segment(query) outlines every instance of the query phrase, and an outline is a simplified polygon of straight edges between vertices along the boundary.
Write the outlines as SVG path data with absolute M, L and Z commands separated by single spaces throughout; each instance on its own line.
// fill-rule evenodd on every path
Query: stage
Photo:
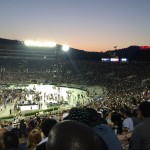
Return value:
M 34 110 L 38 110 L 39 108 L 40 107 L 36 104 L 32 105 L 22 105 L 17 107 L 19 107 L 21 111 Z

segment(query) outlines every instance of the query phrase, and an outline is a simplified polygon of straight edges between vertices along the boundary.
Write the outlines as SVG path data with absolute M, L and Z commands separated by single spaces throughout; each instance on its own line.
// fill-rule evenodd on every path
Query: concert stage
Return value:
M 36 104 L 32 105 L 26 105 L 18 106 L 18 108 L 19 106 L 21 111 L 32 110 L 38 110 L 39 108 L 40 107 Z

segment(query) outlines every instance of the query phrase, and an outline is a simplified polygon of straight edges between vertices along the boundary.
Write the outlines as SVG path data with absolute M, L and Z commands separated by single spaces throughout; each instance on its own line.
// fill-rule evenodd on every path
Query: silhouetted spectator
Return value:
M 10 131 L 5 133 L 4 132 L 3 142 L 4 146 L 4 150 L 18 150 L 19 146 L 19 140 L 18 136 L 14 133 Z
M 129 146 L 129 150 L 150 150 L 150 101 L 144 101 L 146 102 L 142 102 L 139 107 L 140 113 L 141 111 L 141 115 L 144 119 L 143 122 L 136 126 L 134 130 L 133 131 L 130 141 Z
M 99 118 L 98 118 L 99 116 L 96 110 L 92 108 L 87 108 L 87 110 L 89 114 L 89 124 L 93 129 L 99 136 L 100 137 L 103 139 L 106 144 L 108 148 L 108 150 L 123 150 L 120 142 L 117 137 L 115 133 L 108 125 L 102 124 L 99 122 Z
M 31 131 L 30 132 L 28 136 L 27 149 L 30 150 L 35 150 L 35 149 L 38 144 L 42 139 L 41 133 L 39 129 L 34 129 Z
M 47 145 L 46 146 L 46 150 L 84 150 L 107 150 L 107 147 L 103 140 L 89 127 L 81 123 L 74 121 L 64 121 L 60 123 L 59 123 L 53 127 L 49 134 L 48 139 Z
M 48 139 L 48 135 L 51 129 L 57 122 L 55 119 L 50 119 L 48 118 L 44 120 L 41 125 L 41 129 L 44 135 L 43 139 L 44 138 L 38 145 L 37 144 L 36 150 L 46 150 L 46 143 Z
M 0 128 L 0 150 L 3 150 L 4 148 L 3 142 L 3 138 L 5 133 L 8 132 L 7 128 Z

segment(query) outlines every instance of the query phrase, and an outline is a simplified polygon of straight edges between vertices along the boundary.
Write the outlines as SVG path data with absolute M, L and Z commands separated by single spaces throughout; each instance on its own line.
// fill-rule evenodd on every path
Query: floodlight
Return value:
M 28 40 L 27 40 L 23 43 L 27 46 L 32 46 L 36 47 L 34 46 L 41 47 L 55 47 L 56 45 L 56 43 L 51 41 L 47 42 L 46 41 L 44 42 L 36 41 Z
M 67 51 L 69 50 L 69 46 L 67 45 L 63 45 L 62 48 L 62 50 L 66 52 Z
M 54 42 L 44 42 L 45 47 L 55 47 L 56 45 L 56 43 Z
M 32 41 L 31 40 L 27 40 L 23 43 L 27 46 L 32 46 Z

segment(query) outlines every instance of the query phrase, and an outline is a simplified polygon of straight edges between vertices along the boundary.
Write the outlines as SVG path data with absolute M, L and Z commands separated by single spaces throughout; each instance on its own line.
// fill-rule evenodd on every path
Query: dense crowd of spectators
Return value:
M 135 62 L 127 63 L 103 63 L 95 61 L 82 61 L 64 60 L 58 59 L 60 60 L 42 61 L 22 61 L 22 63 L 16 63 L 14 67 L 8 63 L 1 67 L 0 80 L 1 84 L 16 83 L 20 83 L 25 84 L 34 82 L 38 83 L 42 82 L 46 84 L 54 83 L 59 85 L 64 84 L 72 84 L 88 86 L 98 85 L 102 88 L 104 88 L 102 96 L 92 100 L 88 105 L 79 105 L 80 108 L 73 108 L 64 112 L 57 112 L 54 114 L 47 114 L 35 116 L 21 120 L 15 120 L 15 125 L 10 121 L 1 122 L 0 136 L 0 140 L 7 142 L 5 134 L 6 133 L 11 136 L 19 135 L 16 138 L 16 145 L 10 144 L 9 145 L 21 149 L 21 147 L 31 150 L 38 149 L 54 149 L 54 150 L 62 148 L 70 150 L 75 149 L 71 145 L 78 146 L 82 149 L 82 144 L 85 145 L 85 140 L 88 141 L 88 137 L 92 139 L 90 135 L 94 136 L 95 140 L 87 142 L 88 146 L 83 149 L 87 150 L 95 146 L 95 141 L 99 141 L 96 149 L 120 150 L 123 149 L 138 150 L 142 149 L 146 150 L 150 149 L 148 142 L 149 137 L 146 133 L 143 135 L 140 134 L 141 130 L 140 125 L 145 121 L 142 117 L 149 119 L 150 115 L 149 109 L 150 101 L 149 103 L 150 95 L 150 86 L 149 82 L 150 78 L 150 67 L 149 63 L 139 63 Z M 0 145 L 4 149 L 10 150 L 5 143 Z M 82 137 L 81 133 L 84 129 L 85 136 Z M 143 144 L 140 138 L 145 138 Z M 135 142 L 140 142 L 137 147 Z M 71 139 L 65 142 L 65 138 Z M 147 132 L 149 132 L 147 125 L 143 124 L 147 127 Z M 62 120 L 72 120 L 68 122 Z M 74 129 L 70 127 L 74 125 Z M 137 140 L 137 133 L 137 132 L 139 132 Z M 143 145 L 145 141 L 146 146 Z M 99 139 L 96 139 L 98 135 Z M 68 148 L 66 143 L 66 142 L 68 143 Z M 53 137 L 54 133 L 56 136 Z M 143 111 L 143 107 L 145 111 Z

